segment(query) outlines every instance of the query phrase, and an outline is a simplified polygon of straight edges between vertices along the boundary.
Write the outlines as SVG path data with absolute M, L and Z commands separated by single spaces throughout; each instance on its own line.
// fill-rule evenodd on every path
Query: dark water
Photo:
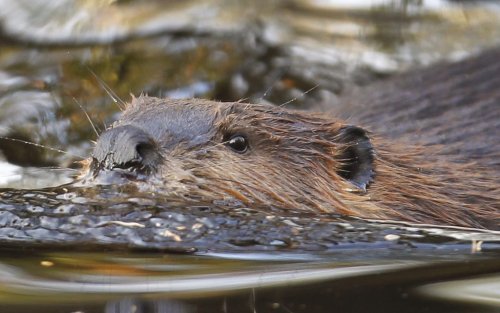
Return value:
M 443 1 L 375 1 L 372 6 L 336 1 L 245 1 L 234 3 L 223 1 L 56 1 L 0 0 L 0 161 L 0 186 L 13 188 L 0 190 L 0 312 L 411 312 L 498 312 L 500 308 L 500 237 L 499 233 L 360 221 L 330 216 L 311 216 L 268 208 L 248 208 L 229 203 L 203 205 L 161 201 L 125 189 L 95 190 L 93 194 L 81 189 L 43 189 L 22 191 L 18 188 L 44 188 L 70 182 L 79 161 L 89 154 L 96 135 L 84 113 L 88 114 L 98 133 L 118 117 L 118 103 L 140 93 L 165 97 L 200 97 L 228 101 L 265 102 L 303 109 L 335 106 L 337 97 L 352 86 L 362 86 L 395 73 L 441 60 L 456 60 L 500 42 L 500 7 L 493 2 Z M 64 154 L 11 139 L 33 142 L 63 150 Z

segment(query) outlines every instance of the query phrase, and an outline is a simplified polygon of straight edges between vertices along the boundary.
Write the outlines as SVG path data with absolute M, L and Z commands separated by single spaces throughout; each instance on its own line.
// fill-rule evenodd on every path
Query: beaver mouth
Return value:
M 150 164 L 145 164 L 144 160 L 139 159 L 137 160 L 133 160 L 123 163 L 118 163 L 110 162 L 107 158 L 100 162 L 96 158 L 92 158 L 90 168 L 90 172 L 93 177 L 96 178 L 103 175 L 114 175 L 122 177 L 132 181 L 137 180 L 145 180 L 155 172 L 157 167 Z
M 139 162 L 128 162 L 121 164 L 110 165 L 105 162 L 98 162 L 98 159 L 93 158 L 90 164 L 88 173 L 84 180 L 89 182 L 90 181 L 95 184 L 101 184 L 105 185 L 112 184 L 124 184 L 128 182 L 141 182 L 148 181 L 152 175 L 156 172 L 156 167 L 147 166 Z

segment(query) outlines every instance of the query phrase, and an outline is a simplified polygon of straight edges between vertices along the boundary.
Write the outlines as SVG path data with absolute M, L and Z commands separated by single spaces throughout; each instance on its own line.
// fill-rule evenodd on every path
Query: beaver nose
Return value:
M 144 131 L 137 127 L 130 125 L 125 125 L 110 129 L 103 133 L 97 141 L 93 154 L 94 161 L 99 165 L 99 168 L 113 169 L 114 168 L 123 168 L 127 169 L 131 168 L 141 170 L 154 168 L 160 159 L 160 155 L 153 139 Z

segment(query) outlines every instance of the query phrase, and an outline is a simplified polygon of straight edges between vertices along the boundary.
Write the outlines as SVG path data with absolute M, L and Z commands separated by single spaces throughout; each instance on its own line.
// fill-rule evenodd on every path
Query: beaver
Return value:
M 99 137 L 91 157 L 85 164 L 83 179 L 88 183 L 107 173 L 117 173 L 128 181 L 140 182 L 155 192 L 190 199 L 235 199 L 249 205 L 255 204 L 300 210 L 317 213 L 333 213 L 364 218 L 493 229 L 500 228 L 500 179 L 497 170 L 498 149 L 487 140 L 488 151 L 477 147 L 477 129 L 471 130 L 474 148 L 460 155 L 460 145 L 453 141 L 449 150 L 445 142 L 420 142 L 405 133 L 397 122 L 405 119 L 405 115 L 389 107 L 382 110 L 374 104 L 374 115 L 370 114 L 370 106 L 365 106 L 368 124 L 376 132 L 329 114 L 286 109 L 278 106 L 232 102 L 226 103 L 200 99 L 161 99 L 141 95 L 130 102 L 118 120 Z M 414 107 L 423 112 L 422 101 L 427 103 L 427 111 L 446 112 L 440 105 L 452 110 L 462 110 L 460 114 L 472 116 L 470 107 L 474 106 L 480 112 L 487 105 L 494 104 L 486 114 L 498 117 L 500 93 L 498 83 L 494 92 L 484 88 L 474 92 L 477 97 L 460 95 L 452 90 L 437 90 L 441 101 L 435 102 L 400 96 L 394 106 L 402 108 L 404 100 L 410 112 Z M 377 120 L 377 113 L 383 122 L 392 116 L 396 135 L 391 137 L 387 123 L 377 129 L 372 121 Z M 494 128 L 478 127 L 494 133 L 499 122 L 486 116 L 487 121 L 495 123 Z M 453 66 L 464 67 L 463 62 L 444 66 L 453 72 Z M 450 126 L 445 119 L 437 127 L 442 130 Z M 456 85 L 471 89 L 478 86 L 464 86 L 462 80 Z M 388 83 L 392 85 L 404 79 L 396 78 Z M 473 125 L 481 122 L 477 119 L 467 121 Z M 414 117 L 411 125 L 418 125 L 418 119 Z M 464 79 L 468 79 L 477 72 L 472 71 Z M 465 132 L 462 128 L 460 132 L 466 141 Z M 404 95 L 406 91 L 401 87 L 400 92 Z

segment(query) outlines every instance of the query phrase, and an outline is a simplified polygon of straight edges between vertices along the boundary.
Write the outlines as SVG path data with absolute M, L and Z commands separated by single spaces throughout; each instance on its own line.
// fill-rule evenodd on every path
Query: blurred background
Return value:
M 204 1 L 130 0 L 0 0 L 0 136 L 35 143 L 65 151 L 64 153 L 7 139 L 0 139 L 0 186 L 39 187 L 64 183 L 72 172 L 59 169 L 79 167 L 74 163 L 89 154 L 96 134 L 85 114 L 89 115 L 99 132 L 117 118 L 118 102 L 128 101 L 131 95 L 147 94 L 152 96 L 177 98 L 200 97 L 226 101 L 240 100 L 281 104 L 296 108 L 324 109 L 335 105 L 339 95 L 352 86 L 362 86 L 395 73 L 445 60 L 458 60 L 500 42 L 500 4 L 496 1 L 394 0 L 349 1 L 331 0 L 251 0 L 245 1 L 209 0 Z

